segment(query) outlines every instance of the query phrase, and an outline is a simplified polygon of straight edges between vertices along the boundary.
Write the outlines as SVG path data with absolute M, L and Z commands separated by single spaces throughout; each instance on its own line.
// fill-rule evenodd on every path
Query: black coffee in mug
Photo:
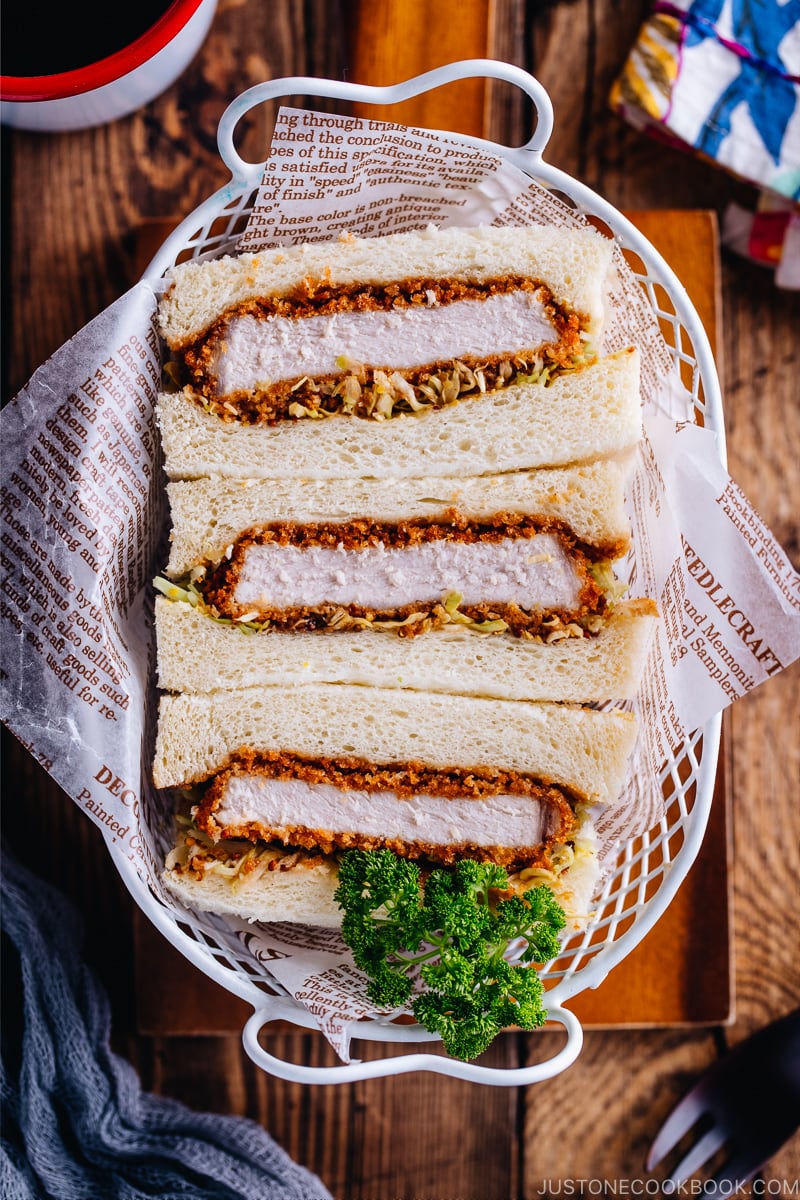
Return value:
M 53 75 L 87 66 L 109 56 L 131 44 L 155 24 L 171 6 L 172 0 L 123 0 L 122 5 L 111 5 L 105 0 L 63 0 L 59 3 L 48 0 L 4 0 L 0 6 L 1 37 L 0 44 L 0 66 L 3 75 L 27 77 Z

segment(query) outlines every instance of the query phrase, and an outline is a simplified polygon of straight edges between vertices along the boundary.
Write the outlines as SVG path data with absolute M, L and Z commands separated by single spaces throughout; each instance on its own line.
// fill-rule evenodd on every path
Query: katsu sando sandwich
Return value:
M 157 616 L 162 688 L 188 691 L 237 686 L 237 679 L 268 685 L 291 669 L 298 678 L 473 692 L 510 698 L 587 701 L 633 695 L 654 621 L 655 608 L 648 600 L 617 604 L 624 589 L 612 566 L 630 548 L 630 527 L 624 504 L 624 467 L 610 459 L 587 466 L 464 479 L 367 480 L 327 482 L 198 480 L 172 483 L 168 489 L 172 518 L 171 551 Z M 480 634 L 493 644 L 479 651 Z M 411 641 L 424 643 L 424 649 L 409 651 Z
M 173 479 L 209 475 L 317 478 L 354 477 L 384 473 L 388 465 L 395 476 L 484 472 L 584 460 L 607 453 L 626 425 L 638 422 L 638 356 L 634 350 L 598 362 L 611 243 L 593 231 L 530 227 L 433 230 L 371 239 L 309 245 L 178 266 L 168 279 L 159 314 L 161 331 L 173 357 L 168 369 L 177 389 L 159 396 L 158 413 L 168 473 Z M 591 440 L 586 434 L 587 420 L 597 427 Z
M 184 810 L 177 841 L 165 864 L 164 882 L 184 901 L 199 908 L 264 921 L 291 921 L 336 926 L 341 916 L 333 900 L 340 854 L 351 848 L 386 848 L 427 865 L 451 865 L 465 856 L 504 865 L 516 891 L 547 881 L 574 926 L 585 920 L 598 871 L 592 813 L 618 799 L 637 728 L 630 715 L 575 707 L 334 685 L 310 685 L 162 697 L 154 769 L 156 786 L 184 788 Z
M 392 416 L 394 408 L 439 407 L 456 397 L 443 394 L 449 381 L 460 395 L 503 387 L 519 375 L 572 365 L 598 342 L 604 315 L 606 277 L 611 263 L 612 244 L 591 229 L 568 230 L 542 226 L 435 229 L 364 239 L 350 238 L 179 265 L 172 271 L 158 317 L 162 334 L 196 397 L 224 420 L 257 423 L 310 416 L 321 411 L 359 417 Z M 452 379 L 458 363 L 466 369 Z

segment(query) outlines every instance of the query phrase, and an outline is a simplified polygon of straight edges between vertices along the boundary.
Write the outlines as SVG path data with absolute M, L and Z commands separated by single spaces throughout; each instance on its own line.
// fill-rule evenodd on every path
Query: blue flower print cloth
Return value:
M 632 124 L 705 156 L 737 176 L 796 201 L 800 200 L 800 0 L 658 0 L 650 18 L 646 21 L 610 94 L 610 105 Z

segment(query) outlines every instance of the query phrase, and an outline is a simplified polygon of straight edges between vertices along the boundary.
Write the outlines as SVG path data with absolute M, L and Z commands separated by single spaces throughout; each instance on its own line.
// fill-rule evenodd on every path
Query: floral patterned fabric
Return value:
M 753 237 L 747 252 L 756 260 L 778 265 L 786 236 L 800 221 L 800 0 L 658 0 L 650 17 L 644 24 L 610 95 L 610 106 L 633 125 L 673 145 L 689 149 L 765 191 L 752 218 Z
M 651 17 L 644 25 L 611 94 L 611 105 L 635 125 L 658 125 L 667 136 L 707 156 L 742 177 L 796 200 L 800 199 L 800 0 L 659 0 Z

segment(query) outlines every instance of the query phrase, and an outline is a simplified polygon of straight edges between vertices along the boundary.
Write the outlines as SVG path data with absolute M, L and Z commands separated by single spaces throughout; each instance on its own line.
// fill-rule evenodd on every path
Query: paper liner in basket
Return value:
M 155 792 L 149 780 L 156 706 L 151 581 L 166 559 L 167 513 L 154 407 L 160 376 L 160 348 L 154 326 L 158 285 L 142 281 L 45 362 L 2 415 L 3 473 L 2 717 L 57 781 L 134 863 L 153 891 L 178 912 L 158 878 L 173 835 L 171 799 Z M 618 250 L 604 351 L 637 344 L 641 351 L 645 434 L 629 489 L 634 546 L 627 563 L 630 594 L 654 596 L 664 617 L 636 702 L 641 729 L 622 802 L 597 822 L 603 857 L 609 859 L 619 841 L 651 827 L 664 808 L 658 775 L 688 732 L 800 655 L 800 577 L 721 465 L 714 434 L 693 424 L 693 406 L 642 290 Z M 548 223 L 563 226 L 584 224 L 584 218 L 502 158 L 439 134 L 379 122 L 282 109 L 259 193 L 240 249 L 350 234 L 376 235 L 435 224 L 448 225 Z M 350 1022 L 373 1013 L 348 952 L 336 933 L 288 926 L 257 927 L 230 920 L 224 924 L 245 952 L 310 1011 L 342 1057 L 347 1058 Z

